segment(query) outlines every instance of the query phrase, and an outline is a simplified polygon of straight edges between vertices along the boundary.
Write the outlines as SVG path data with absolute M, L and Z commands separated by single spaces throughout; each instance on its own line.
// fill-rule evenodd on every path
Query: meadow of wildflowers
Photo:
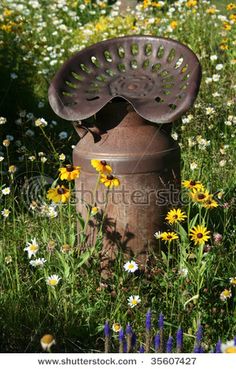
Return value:
M 123 352 L 236 352 L 236 262 L 235 189 L 235 137 L 236 117 L 235 112 L 236 64 L 235 41 L 236 4 L 230 1 L 187 0 L 167 1 L 139 1 L 136 8 L 121 14 L 119 10 L 119 1 L 63 0 L 2 0 L 0 4 L 0 92 L 0 209 L 1 225 L 0 248 L 0 352 L 38 352 L 42 350 L 57 352 L 100 352 L 104 351 Z M 154 236 L 161 255 L 150 254 L 146 268 L 141 268 L 135 257 L 127 260 L 120 251 L 114 263 L 110 279 L 105 281 L 100 276 L 100 256 L 102 241 L 103 215 L 96 204 L 88 204 L 86 220 L 77 214 L 74 204 L 74 180 L 78 179 L 83 168 L 72 164 L 72 149 L 79 139 L 71 124 L 58 118 L 49 107 L 47 93 L 50 82 L 61 64 L 74 52 L 99 41 L 114 37 L 138 34 L 147 34 L 175 39 L 187 45 L 197 54 L 202 66 L 203 75 L 200 91 L 194 107 L 173 126 L 172 137 L 180 143 L 182 154 L 182 189 L 183 207 L 170 209 L 166 216 L 166 231 L 158 230 Z M 98 185 L 108 188 L 120 186 L 120 180 L 113 173 L 108 159 L 100 162 L 95 158 L 91 162 Z M 86 248 L 86 228 L 91 220 L 98 225 L 97 239 L 93 247 Z M 81 226 L 77 236 L 77 221 Z

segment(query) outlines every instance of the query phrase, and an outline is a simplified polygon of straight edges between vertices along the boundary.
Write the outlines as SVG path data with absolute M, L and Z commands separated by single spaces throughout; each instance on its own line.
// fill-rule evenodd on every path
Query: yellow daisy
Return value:
M 231 30 L 232 26 L 229 24 L 231 23 L 225 22 L 223 24 L 223 29 L 227 31 Z
M 231 3 L 227 5 L 226 8 L 226 9 L 230 11 L 234 9 L 236 9 L 236 4 Z
M 211 14 L 215 14 L 216 12 L 216 8 L 215 7 L 211 7 L 207 9 L 206 12 L 206 13 Z
M 186 5 L 188 8 L 195 7 L 197 4 L 197 0 L 188 0 L 186 4 Z
M 182 182 L 183 186 L 188 189 L 192 190 L 194 189 L 199 190 L 197 189 L 202 190 L 205 188 L 204 187 L 200 181 L 191 180 L 190 178 L 190 180 L 186 180 Z
M 229 17 L 229 19 L 233 21 L 235 24 L 236 20 L 236 14 L 231 14 Z
M 53 202 L 57 203 L 61 202 L 64 203 L 68 201 L 70 197 L 70 190 L 66 188 L 62 185 L 62 186 L 59 185 L 55 188 L 49 189 L 47 193 L 47 197 L 48 199 L 53 201 Z
M 65 167 L 59 168 L 59 172 L 60 172 L 59 176 L 61 180 L 64 180 L 71 181 L 79 177 L 80 173 L 80 167 L 78 166 L 74 166 L 70 164 L 67 164 Z
M 120 185 L 120 182 L 118 178 L 110 174 L 109 175 L 101 174 L 100 182 L 104 184 L 105 186 L 110 188 L 112 187 L 116 187 Z
M 166 242 L 169 242 L 173 240 L 178 239 L 178 235 L 174 232 L 163 232 L 161 235 L 161 239 Z
M 110 174 L 112 171 L 112 169 L 110 165 L 109 166 L 105 160 L 100 160 L 102 161 L 94 159 L 93 159 L 91 160 L 91 164 L 96 170 L 97 171 L 101 173 L 108 174 Z
M 202 225 L 196 225 L 198 226 L 194 226 L 190 231 L 190 237 L 193 242 L 194 240 L 194 244 L 197 245 L 201 245 L 205 243 L 210 237 L 209 235 L 210 231 L 208 231 L 206 227 Z
M 181 211 L 181 209 L 177 208 L 179 209 L 173 209 L 168 212 L 166 218 L 165 218 L 168 222 L 170 224 L 179 223 L 177 222 L 185 221 L 183 220 L 187 217 L 185 213 Z
M 229 48 L 230 47 L 226 44 L 220 44 L 220 46 L 219 46 L 221 50 L 228 50 Z
M 218 207 L 218 203 L 214 200 L 212 195 L 209 195 L 207 199 L 206 200 L 202 205 L 204 208 L 210 209 Z
M 190 193 L 190 197 L 191 196 L 193 201 L 196 202 L 201 203 L 205 203 L 208 199 L 210 195 L 208 190 L 204 190 L 192 189 L 194 190 Z

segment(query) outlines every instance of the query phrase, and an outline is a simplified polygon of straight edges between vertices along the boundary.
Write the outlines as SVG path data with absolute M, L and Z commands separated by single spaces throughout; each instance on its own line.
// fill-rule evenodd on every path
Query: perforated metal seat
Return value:
M 91 46 L 73 55 L 60 69 L 51 83 L 49 90 L 49 101 L 52 108 L 59 116 L 67 120 L 74 121 L 86 119 L 96 113 L 111 100 L 116 97 L 122 97 L 130 103 L 139 115 L 152 122 L 161 123 L 173 122 L 189 109 L 197 95 L 201 79 L 201 67 L 196 55 L 187 47 L 173 40 L 148 36 L 128 36 L 104 41 Z

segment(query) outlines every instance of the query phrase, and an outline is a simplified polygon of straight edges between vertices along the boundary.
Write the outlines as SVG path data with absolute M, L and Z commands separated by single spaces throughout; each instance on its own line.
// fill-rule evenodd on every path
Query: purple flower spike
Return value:
M 172 351 L 173 343 L 173 339 L 170 335 L 169 337 L 166 345 L 166 353 L 171 353 Z
M 160 335 L 159 332 L 156 336 L 155 334 L 154 341 L 154 345 L 155 351 L 158 351 L 160 347 Z
M 132 347 L 134 348 L 136 344 L 137 338 L 136 334 L 134 333 L 132 334 L 131 343 Z
M 234 344 L 236 347 L 236 335 L 234 338 Z
M 126 328 L 126 333 L 127 335 L 131 335 L 132 333 L 132 328 L 129 322 Z
M 146 315 L 146 330 L 151 330 L 151 320 L 152 316 L 151 314 L 151 310 L 149 309 Z
M 110 334 L 110 329 L 108 321 L 107 320 L 104 326 L 104 333 L 105 337 L 108 337 Z
M 194 351 L 192 352 L 197 353 L 204 353 L 204 350 L 202 346 L 201 345 L 197 345 L 194 347 Z
M 181 328 L 179 328 L 176 335 L 177 349 L 181 349 L 183 345 L 183 332 Z
M 222 343 L 220 339 L 219 339 L 215 347 L 215 353 L 221 353 L 221 343 Z
M 127 353 L 127 342 L 125 339 L 124 342 L 123 349 L 124 353 Z
M 158 323 L 159 329 L 163 329 L 164 325 L 164 315 L 161 313 L 160 312 Z
M 145 346 L 141 345 L 139 351 L 139 353 L 144 353 L 145 352 L 144 347 Z
M 203 334 L 203 327 L 200 325 L 199 324 L 196 334 L 196 341 L 198 345 L 201 343 Z
M 122 328 L 121 328 L 119 332 L 119 341 L 123 341 L 124 339 L 124 332 Z

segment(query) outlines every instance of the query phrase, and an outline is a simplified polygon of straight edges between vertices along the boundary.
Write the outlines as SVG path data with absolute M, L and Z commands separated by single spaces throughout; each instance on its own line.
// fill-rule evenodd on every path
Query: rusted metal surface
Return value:
M 86 119 L 95 114 L 104 106 L 115 97 L 121 97 L 127 100 L 139 115 L 152 122 L 161 123 L 173 122 L 189 109 L 197 95 L 201 78 L 201 68 L 197 57 L 188 47 L 170 39 L 147 36 L 128 36 L 104 41 L 91 46 L 73 55 L 62 67 L 56 75 L 51 84 L 49 91 L 49 101 L 54 111 L 63 119 L 78 121 Z
M 98 113 L 97 120 L 104 128 L 100 141 L 95 143 L 92 134 L 88 134 L 78 143 L 73 152 L 73 164 L 82 166 L 81 177 L 76 181 L 77 199 L 77 209 L 86 219 L 87 213 L 86 204 L 96 204 L 102 211 L 106 211 L 107 217 L 104 224 L 104 241 L 101 253 L 102 276 L 106 279 L 109 275 L 109 265 L 116 257 L 119 249 L 124 251 L 127 257 L 134 257 L 144 265 L 146 260 L 148 249 L 157 250 L 157 242 L 154 236 L 155 231 L 165 230 L 164 219 L 170 206 L 177 206 L 180 180 L 180 152 L 178 144 L 158 125 L 146 121 L 135 112 L 127 102 L 110 103 Z M 106 188 L 100 183 L 95 196 L 93 191 L 96 186 L 97 174 L 90 164 L 91 159 L 105 160 L 112 166 L 114 173 L 120 180 L 120 186 L 109 191 L 108 201 L 106 203 Z M 88 238 L 88 244 L 93 243 L 96 235 L 96 222 L 91 221 L 87 230 Z M 116 117 L 113 122 L 112 117 Z

